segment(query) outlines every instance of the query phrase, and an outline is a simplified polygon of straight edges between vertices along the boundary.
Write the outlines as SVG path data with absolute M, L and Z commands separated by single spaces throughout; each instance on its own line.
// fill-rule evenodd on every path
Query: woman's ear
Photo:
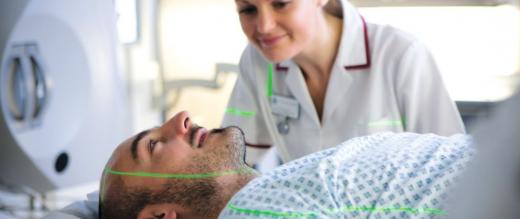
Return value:
M 155 219 L 159 218 L 164 219 L 176 219 L 178 210 L 176 205 L 172 204 L 165 203 L 163 204 L 158 204 L 148 205 L 143 208 L 139 213 L 137 218 L 140 219 Z

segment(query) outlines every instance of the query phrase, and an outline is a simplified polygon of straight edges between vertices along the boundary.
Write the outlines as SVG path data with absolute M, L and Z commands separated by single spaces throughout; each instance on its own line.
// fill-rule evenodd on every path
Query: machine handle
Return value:
M 39 117 L 42 111 L 46 104 L 48 95 L 48 91 L 45 76 L 45 74 L 42 62 L 40 58 L 37 54 L 31 54 L 29 57 L 34 80 L 34 108 L 31 116 L 35 119 Z
M 7 89 L 5 98 L 9 111 L 10 115 L 14 120 L 21 121 L 26 118 L 27 100 L 27 89 L 25 81 L 24 66 L 20 57 L 14 56 L 8 63 L 8 68 L 6 73 L 6 77 L 4 81 L 4 85 Z

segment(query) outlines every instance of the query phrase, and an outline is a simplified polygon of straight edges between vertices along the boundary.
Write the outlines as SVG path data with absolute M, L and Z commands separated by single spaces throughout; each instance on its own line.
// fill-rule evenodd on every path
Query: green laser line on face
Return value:
M 325 209 L 325 213 L 329 215 L 333 215 L 338 213 L 355 212 L 365 211 L 372 212 L 406 212 L 416 214 L 423 213 L 425 214 L 442 216 L 447 214 L 445 212 L 439 209 L 429 208 L 414 208 L 392 207 L 379 207 L 381 208 L 363 206 L 359 207 L 351 206 L 346 207 L 337 209 Z M 259 210 L 255 209 L 241 208 L 231 204 L 227 204 L 227 208 L 240 213 L 250 214 L 258 216 L 262 215 L 272 217 L 297 218 L 315 218 L 322 214 L 316 211 L 298 212 L 283 212 L 267 210 Z
M 163 178 L 172 179 L 195 179 L 212 178 L 227 175 L 250 174 L 255 174 L 254 170 L 248 167 L 244 167 L 234 170 L 230 170 L 218 172 L 214 172 L 194 174 L 169 174 L 159 173 L 137 172 L 133 172 L 117 171 L 106 167 L 105 172 L 110 174 L 137 177 Z

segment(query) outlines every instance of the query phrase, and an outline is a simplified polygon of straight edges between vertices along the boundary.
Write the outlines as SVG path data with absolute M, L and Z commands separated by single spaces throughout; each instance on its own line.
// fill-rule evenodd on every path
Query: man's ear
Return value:
M 158 204 L 148 205 L 143 208 L 139 213 L 137 219 L 154 219 L 158 218 L 167 219 L 175 219 L 177 218 L 177 214 L 180 209 L 177 208 L 180 207 L 174 204 L 164 203 L 162 204 Z

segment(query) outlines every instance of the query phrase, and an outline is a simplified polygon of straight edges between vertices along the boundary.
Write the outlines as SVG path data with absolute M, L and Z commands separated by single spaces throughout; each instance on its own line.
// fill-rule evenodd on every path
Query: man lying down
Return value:
M 122 143 L 114 152 L 104 171 L 100 189 L 100 218 L 294 218 L 407 218 L 438 218 L 446 214 L 443 203 L 455 180 L 471 159 L 474 153 L 471 137 L 464 135 L 455 135 L 451 137 L 442 137 L 430 134 L 425 135 L 406 133 L 397 134 L 383 133 L 352 139 L 336 147 L 312 154 L 286 164 L 267 174 L 261 176 L 244 163 L 245 148 L 243 133 L 238 127 L 230 127 L 208 131 L 192 122 L 187 112 L 180 112 L 160 127 L 144 131 Z

